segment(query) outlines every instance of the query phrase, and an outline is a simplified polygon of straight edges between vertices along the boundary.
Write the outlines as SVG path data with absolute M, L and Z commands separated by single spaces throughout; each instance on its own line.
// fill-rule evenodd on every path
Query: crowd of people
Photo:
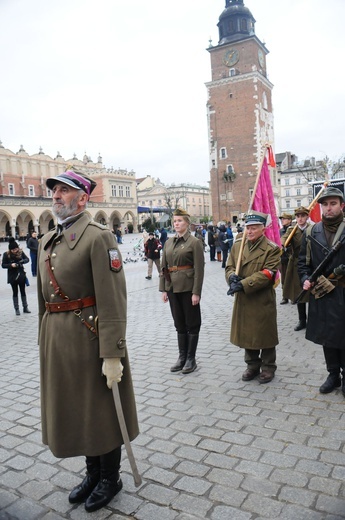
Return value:
M 121 448 L 125 441 L 124 430 L 132 441 L 139 433 L 136 407 L 126 343 L 127 306 L 126 284 L 118 237 L 90 218 L 85 210 L 96 183 L 80 172 L 68 171 L 45 180 L 52 193 L 52 210 L 58 225 L 37 241 L 36 232 L 32 233 L 27 245 L 30 251 L 32 275 L 37 277 L 38 300 L 42 439 L 56 457 L 85 456 L 86 476 L 69 494 L 70 504 L 84 503 L 85 511 L 92 512 L 104 507 L 123 488 L 120 476 Z M 345 397 L 345 321 L 342 314 L 345 302 L 345 250 L 344 195 L 338 188 L 330 187 L 325 189 L 320 198 L 322 221 L 316 224 L 309 223 L 309 208 L 299 207 L 292 214 L 281 214 L 281 244 L 275 244 L 264 235 L 269 215 L 251 210 L 234 231 L 229 223 L 197 227 L 193 235 L 190 214 L 181 208 L 176 209 L 173 216 L 174 236 L 168 237 L 164 227 L 159 233 L 151 232 L 144 237 L 144 249 L 148 269 L 146 279 L 151 280 L 155 264 L 162 301 L 169 304 L 173 323 L 176 330 L 178 358 L 169 371 L 190 374 L 197 369 L 196 354 L 202 322 L 200 308 L 205 266 L 205 248 L 209 247 L 209 262 L 220 261 L 224 272 L 229 296 L 234 298 L 229 341 L 244 350 L 245 369 L 241 378 L 246 383 L 257 378 L 260 385 L 272 382 L 277 369 L 277 346 L 279 342 L 277 321 L 276 288 L 281 273 L 283 297 L 281 304 L 297 303 L 298 319 L 295 331 L 306 330 L 306 338 L 322 346 L 328 375 L 319 392 L 328 393 L 340 387 Z M 30 313 L 25 292 L 27 277 L 24 267 L 30 260 L 14 239 L 10 239 L 8 249 L 3 255 L 2 267 L 8 270 L 8 282 L 12 288 L 15 313 L 20 314 L 18 296 L 20 290 L 24 313 Z M 120 402 L 116 399 L 116 388 L 119 392 Z

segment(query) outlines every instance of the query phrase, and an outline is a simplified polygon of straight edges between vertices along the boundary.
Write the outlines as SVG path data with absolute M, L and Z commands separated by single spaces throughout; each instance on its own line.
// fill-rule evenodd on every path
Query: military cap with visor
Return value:
M 55 177 L 51 177 L 46 179 L 46 184 L 48 188 L 52 190 L 57 183 L 62 183 L 67 185 L 75 189 L 80 189 L 84 191 L 89 197 L 96 186 L 96 182 L 91 179 L 84 174 L 70 170 L 68 170 L 60 174 Z
M 343 192 L 339 189 L 335 187 L 329 186 L 323 191 L 321 195 L 318 199 L 318 202 L 321 203 L 327 198 L 330 197 L 339 197 L 341 200 L 341 202 L 345 202 L 344 200 L 344 196 Z
M 287 219 L 291 220 L 293 219 L 293 215 L 285 212 L 278 218 L 283 219 Z
M 245 224 L 246 226 L 251 225 L 256 225 L 260 224 L 266 226 L 268 215 L 264 213 L 253 211 L 245 215 Z
M 303 206 L 301 206 L 297 208 L 294 211 L 294 212 L 296 216 L 300 214 L 310 215 L 308 214 L 310 213 L 309 209 Z

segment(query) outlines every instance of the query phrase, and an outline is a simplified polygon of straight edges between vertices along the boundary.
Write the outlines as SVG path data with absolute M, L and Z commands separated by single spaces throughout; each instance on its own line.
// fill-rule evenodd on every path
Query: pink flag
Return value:
M 265 235 L 272 241 L 281 247 L 281 244 L 279 228 L 279 223 L 275 203 L 269 170 L 266 157 L 265 156 L 260 174 L 260 175 L 252 207 L 253 210 L 265 213 L 270 215 L 271 221 L 265 229 Z

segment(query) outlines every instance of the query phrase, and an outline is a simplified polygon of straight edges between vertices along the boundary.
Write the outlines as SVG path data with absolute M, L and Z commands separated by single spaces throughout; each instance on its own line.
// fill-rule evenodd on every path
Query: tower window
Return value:
M 229 76 L 231 77 L 236 75 L 236 70 L 235 68 L 231 68 L 229 71 Z
M 241 18 L 241 30 L 243 31 L 247 31 L 247 21 L 244 17 L 242 20 Z
M 9 195 L 15 195 L 15 193 L 14 184 L 10 183 L 8 185 L 8 191 Z
M 226 148 L 224 147 L 220 149 L 220 157 L 221 159 L 225 159 L 227 157 Z

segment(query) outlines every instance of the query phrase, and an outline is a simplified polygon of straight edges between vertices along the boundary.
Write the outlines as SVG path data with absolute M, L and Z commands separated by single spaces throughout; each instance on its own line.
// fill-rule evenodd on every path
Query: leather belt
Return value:
M 95 297 L 91 296 L 76 300 L 70 300 L 54 303 L 45 302 L 45 306 L 48 313 L 61 312 L 65 312 L 69 311 L 80 310 L 84 308 L 94 306 L 96 305 L 96 301 Z
M 174 272 L 187 269 L 191 269 L 195 266 L 191 265 L 187 265 L 183 266 L 173 266 L 168 268 L 169 273 L 170 272 Z

